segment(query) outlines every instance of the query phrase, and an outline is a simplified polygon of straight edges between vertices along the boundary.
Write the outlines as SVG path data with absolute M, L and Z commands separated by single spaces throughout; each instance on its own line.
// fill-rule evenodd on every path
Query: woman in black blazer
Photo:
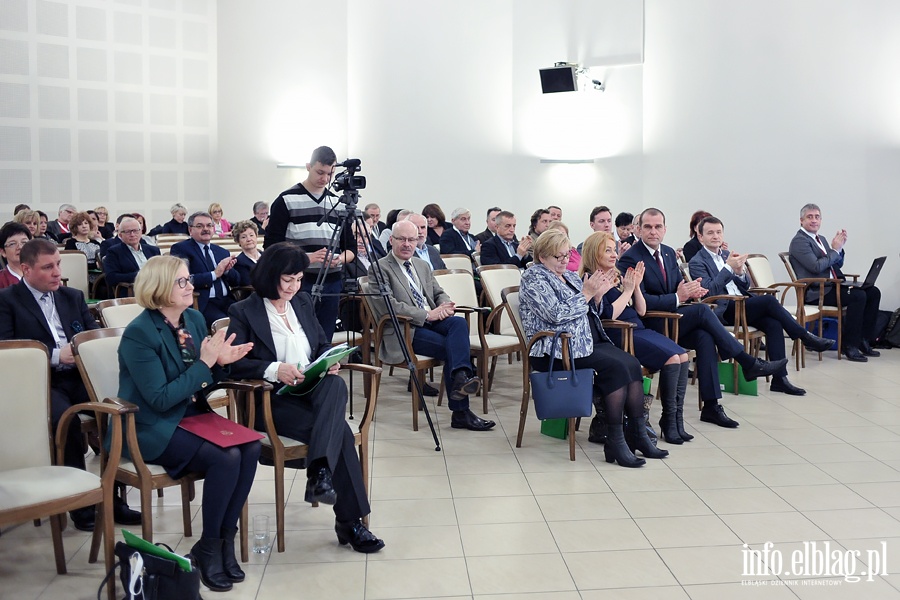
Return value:
M 312 300 L 308 294 L 299 291 L 304 271 L 309 265 L 309 259 L 303 250 L 287 241 L 268 247 L 251 274 L 251 283 L 255 290 L 248 298 L 231 306 L 229 335 L 235 334 L 234 344 L 254 343 L 251 352 L 231 366 L 231 376 L 237 378 L 264 379 L 273 383 L 276 389 L 303 381 L 302 368 L 332 346 L 316 318 Z M 340 365 L 335 365 L 310 393 L 301 396 L 272 395 L 272 415 L 279 433 L 309 445 L 305 501 L 334 505 L 338 541 L 364 553 L 378 552 L 385 544 L 365 527 L 361 520 L 370 510 L 353 434 L 345 419 L 345 409 L 348 397 L 347 386 L 337 374 Z M 256 429 L 263 429 L 262 416 L 259 410 Z
M 257 235 L 258 227 L 251 221 L 247 220 L 236 223 L 231 230 L 231 234 L 234 240 L 243 251 L 237 255 L 234 270 L 240 275 L 240 286 L 251 286 L 250 274 L 262 255 L 262 251 L 257 245 Z

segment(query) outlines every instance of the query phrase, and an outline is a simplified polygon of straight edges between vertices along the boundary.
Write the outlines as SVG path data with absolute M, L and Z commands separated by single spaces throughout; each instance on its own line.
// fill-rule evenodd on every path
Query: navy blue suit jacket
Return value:
M 189 272 L 194 276 L 193 286 L 199 295 L 198 302 L 198 309 L 203 313 L 209 301 L 209 292 L 214 282 L 212 270 L 208 266 L 200 246 L 192 238 L 174 244 L 170 250 L 170 254 L 188 259 Z M 221 276 L 226 288 L 240 285 L 240 275 L 232 268 Z M 213 258 L 214 266 L 223 259 L 231 255 L 228 251 L 213 243 L 209 243 Z
M 469 248 L 463 240 L 460 232 L 453 228 L 445 230 L 440 238 L 440 254 L 463 254 L 471 256 L 474 251 L 477 240 L 470 234 L 465 234 L 469 240 L 470 247 Z
M 108 284 L 114 286 L 120 283 L 133 283 L 139 271 L 137 262 L 128 246 L 124 242 L 110 246 L 103 263 L 103 268 Z M 147 259 L 160 255 L 160 249 L 141 240 L 140 245 L 142 252 Z
M 749 276 L 745 273 L 743 278 L 736 275 L 726 268 L 719 270 L 713 258 L 705 249 L 700 249 L 689 262 L 690 274 L 693 279 L 702 278 L 701 286 L 709 290 L 707 296 L 728 295 L 729 293 L 726 287 L 729 282 L 734 282 L 741 294 L 747 296 L 750 285 Z M 729 300 L 720 300 L 716 302 L 715 313 L 721 318 L 728 305 Z M 723 260 L 726 260 L 730 253 L 726 250 L 721 250 Z
M 31 291 L 21 282 L 0 291 L 0 340 L 29 339 L 36 340 L 46 345 L 50 353 L 56 348 L 56 343 L 43 312 L 31 292 Z M 96 321 L 87 308 L 82 291 L 73 288 L 61 287 L 53 293 L 54 303 L 67 339 L 70 340 L 77 333 L 98 328 Z
M 482 244 L 480 257 L 482 265 L 507 264 L 515 265 L 520 268 L 524 268 L 532 259 L 530 253 L 521 258 L 518 255 L 510 256 L 500 237 L 496 235 Z M 519 241 L 514 238 L 513 245 L 518 246 Z
M 620 257 L 617 263 L 617 268 L 624 274 L 628 267 L 635 267 L 637 263 L 641 261 L 645 263 L 645 272 L 641 287 L 646 303 L 648 311 L 663 311 L 674 312 L 678 306 L 676 291 L 679 282 L 683 281 L 676 254 L 673 248 L 661 244 L 659 248 L 662 257 L 666 275 L 665 280 L 657 262 L 646 246 L 641 242 L 636 242 L 627 252 Z

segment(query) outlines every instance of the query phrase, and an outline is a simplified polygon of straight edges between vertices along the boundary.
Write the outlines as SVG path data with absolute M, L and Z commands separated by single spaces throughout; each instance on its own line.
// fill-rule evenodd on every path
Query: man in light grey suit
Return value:
M 847 230 L 839 229 L 829 245 L 824 236 L 818 235 L 821 222 L 821 211 L 817 205 L 810 203 L 801 207 L 800 220 L 801 228 L 790 242 L 789 259 L 798 279 L 809 278 L 846 279 L 841 270 L 844 260 L 843 247 L 847 240 Z M 839 287 L 841 305 L 848 310 L 843 322 L 842 349 L 848 360 L 865 363 L 868 357 L 876 357 L 881 355 L 870 346 L 876 334 L 875 321 L 879 309 L 881 294 L 876 286 L 860 287 L 836 286 L 829 282 L 824 289 L 824 305 L 837 306 L 837 292 Z M 806 304 L 816 304 L 819 299 L 819 285 L 810 285 L 806 293 Z
M 455 428 L 482 431 L 492 428 L 496 423 L 478 417 L 469 408 L 469 394 L 476 394 L 482 384 L 471 368 L 468 324 L 464 318 L 454 316 L 455 305 L 436 281 L 429 266 L 414 255 L 419 236 L 417 227 L 412 221 L 400 221 L 395 224 L 391 234 L 392 253 L 378 261 L 392 294 L 392 302 L 397 315 L 411 318 L 413 327 L 413 352 L 437 358 L 445 362 L 443 370 L 448 397 L 448 405 L 452 413 L 451 426 Z M 394 331 L 388 327 L 385 331 L 381 350 L 386 362 L 402 362 L 402 351 Z M 376 301 L 376 313 L 383 313 L 382 308 Z M 376 320 L 382 314 L 375 314 Z
M 745 297 L 744 306 L 748 324 L 765 333 L 768 359 L 777 362 L 785 357 L 784 332 L 792 339 L 800 339 L 810 351 L 823 351 L 831 347 L 832 340 L 817 337 L 803 327 L 789 314 L 772 294 L 749 295 L 750 282 L 745 265 L 746 256 L 722 248 L 724 241 L 724 226 L 718 218 L 710 216 L 702 219 L 698 225 L 698 238 L 703 248 L 694 255 L 689 264 L 691 278 L 701 278 L 701 286 L 709 291 L 706 296 L 728 295 Z M 773 376 L 770 391 L 800 396 L 805 395 L 805 390 L 792 384 L 788 379 L 786 366 L 782 366 Z M 722 299 L 716 302 L 714 312 L 724 325 L 733 325 L 735 321 L 735 301 Z

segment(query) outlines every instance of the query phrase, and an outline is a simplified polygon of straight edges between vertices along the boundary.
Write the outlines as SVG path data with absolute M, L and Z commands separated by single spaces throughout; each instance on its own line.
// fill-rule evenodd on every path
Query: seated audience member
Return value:
M 78 250 L 82 252 L 86 255 L 89 269 L 96 269 L 99 256 L 100 244 L 103 241 L 101 236 L 97 233 L 95 238 L 92 229 L 92 220 L 90 215 L 86 212 L 75 213 L 70 222 L 71 237 L 67 238 L 65 244 L 64 249 L 69 250 Z
M 198 308 L 205 318 L 208 326 L 218 319 L 226 317 L 228 308 L 233 302 L 230 292 L 230 286 L 239 286 L 240 276 L 233 268 L 237 261 L 223 248 L 211 243 L 213 236 L 213 223 L 211 215 L 204 212 L 197 212 L 190 216 L 187 223 L 191 233 L 191 238 L 174 244 L 169 251 L 172 255 L 186 259 L 190 273 L 193 277 L 193 288 L 199 293 Z
M 386 226 L 378 235 L 378 240 L 387 251 L 390 247 L 390 237 L 391 231 L 394 225 L 401 216 L 402 212 L 404 217 L 412 212 L 411 210 L 393 209 L 388 212 L 386 222 Z
M 213 218 L 214 230 L 215 236 L 222 238 L 227 237 L 231 230 L 231 225 L 223 216 L 223 209 L 220 203 L 210 203 L 208 211 Z
M 251 489 L 260 453 L 260 443 L 256 441 L 223 448 L 178 426 L 182 419 L 209 411 L 206 401 L 195 396 L 209 386 L 227 377 L 224 367 L 243 357 L 250 350 L 251 344 L 233 345 L 234 336 L 227 337 L 224 329 L 208 338 L 203 316 L 193 309 L 193 288 L 188 268 L 182 260 L 174 256 L 156 256 L 148 261 L 135 281 L 135 298 L 145 310 L 128 325 L 119 344 L 119 397 L 138 406 L 142 417 L 136 420 L 137 439 L 144 461 L 163 467 L 169 476 L 176 480 L 188 473 L 204 473 L 202 505 L 202 534 L 190 551 L 203 584 L 213 591 L 226 591 L 246 577 L 235 557 L 234 545 L 238 519 Z
M 48 240 L 36 239 L 26 243 L 21 248 L 19 257 L 22 274 L 22 281 L 0 291 L 0 340 L 37 340 L 47 347 L 51 365 L 50 384 L 50 405 L 52 431 L 54 436 L 63 412 L 73 405 L 90 401 L 75 362 L 71 342 L 72 337 L 81 331 L 94 329 L 98 327 L 85 302 L 83 293 L 78 289 L 61 286 L 60 255 L 56 245 Z M 83 439 L 78 419 L 71 419 L 64 451 L 63 465 L 85 470 Z M 141 523 L 140 514 L 130 509 L 118 493 L 114 497 L 113 512 L 115 521 L 120 524 L 134 525 Z M 93 531 L 96 511 L 93 506 L 70 511 L 74 527 L 82 531 Z
M 430 203 L 424 207 L 421 214 L 426 218 L 428 226 L 427 237 L 427 243 L 433 246 L 439 245 L 441 237 L 446 229 L 450 229 L 453 225 L 446 221 L 444 213 L 439 205 L 435 203 Z
M 531 261 L 530 250 L 534 240 L 529 236 L 525 236 L 520 242 L 515 238 L 516 219 L 514 214 L 508 211 L 501 211 L 495 216 L 496 228 L 496 235 L 482 245 L 481 258 L 481 265 L 506 264 L 511 264 L 524 269 Z
M 15 205 L 13 214 L 15 215 L 22 210 L 31 210 L 30 206 L 26 204 L 20 203 L 20 204 Z
M 617 254 L 615 241 L 611 233 L 600 231 L 589 235 L 584 244 L 584 255 L 579 276 L 601 273 L 612 279 L 613 286 L 604 294 L 599 314 L 602 319 L 617 319 L 633 324 L 634 353 L 640 364 L 652 372 L 660 372 L 659 393 L 662 406 L 662 413 L 659 425 L 662 436 L 669 444 L 681 444 L 694 438 L 684 430 L 683 411 L 689 371 L 689 358 L 686 350 L 661 333 L 644 327 L 641 317 L 646 313 L 646 303 L 641 290 L 645 267 L 642 261 L 633 268 L 629 268 L 622 277 L 616 268 Z M 598 441 L 604 437 L 601 420 L 596 417 L 591 426 L 589 441 Z M 612 329 L 609 333 L 612 342 L 621 347 L 621 331 Z M 596 422 L 600 431 L 594 432 Z
M 104 240 L 100 245 L 99 253 L 101 260 L 104 260 L 109 250 L 112 246 L 120 244 L 122 240 L 120 236 L 116 235 L 114 237 Z M 125 213 L 118 216 L 116 220 L 116 227 L 117 231 L 122 220 L 126 218 L 136 218 L 134 214 Z
M 147 229 L 146 221 L 143 215 L 135 212 L 136 213 L 130 213 L 140 224 L 142 232 L 142 241 L 150 245 L 155 246 L 157 245 L 156 241 L 154 237 L 148 234 Z
M 784 333 L 792 339 L 800 339 L 809 350 L 818 352 L 830 349 L 832 340 L 815 336 L 796 321 L 783 307 L 774 295 L 766 294 L 753 296 L 748 293 L 751 284 L 745 264 L 747 256 L 722 249 L 724 238 L 724 226 L 718 218 L 711 216 L 700 221 L 697 228 L 698 238 L 704 248 L 693 256 L 689 264 L 691 276 L 701 279 L 701 286 L 708 290 L 707 296 L 724 295 L 745 296 L 744 305 L 748 324 L 764 333 L 768 359 L 777 361 L 785 357 Z M 792 395 L 805 395 L 805 390 L 794 385 L 788 380 L 786 365 L 773 375 L 770 389 L 774 392 L 780 392 Z M 714 310 L 717 316 L 725 325 L 734 325 L 735 315 L 735 302 L 731 300 L 718 300 Z
M 358 278 L 367 275 L 372 263 L 386 256 L 386 252 L 378 240 L 371 236 L 367 244 L 364 233 L 358 222 L 353 222 L 352 229 L 356 243 L 355 258 L 344 265 L 343 276 L 345 284 L 345 292 L 348 288 L 353 289 L 358 283 Z M 360 313 L 360 304 L 363 298 L 355 297 L 350 297 L 341 302 L 339 313 L 342 331 L 351 331 L 362 332 L 363 328 Z
M 455 208 L 451 214 L 451 219 L 452 227 L 444 230 L 439 242 L 441 254 L 464 254 L 471 257 L 474 252 L 480 252 L 481 247 L 480 243 L 469 232 L 471 225 L 471 212 L 466 208 Z
M 251 272 L 258 262 L 262 254 L 257 244 L 257 228 L 255 224 L 251 219 L 246 221 L 240 221 L 234 225 L 231 231 L 233 239 L 237 242 L 241 249 L 241 253 L 237 255 L 234 269 L 240 276 L 239 286 L 251 286 Z
M 562 209 L 558 206 L 552 205 L 547 208 L 550 215 L 551 221 L 562 221 Z
M 230 322 L 228 333 L 235 335 L 234 344 L 252 343 L 250 352 L 231 366 L 231 376 L 236 378 L 264 379 L 274 384 L 276 391 L 287 384 L 296 385 L 304 380 L 303 368 L 332 346 L 316 318 L 312 298 L 299 288 L 309 261 L 304 251 L 286 241 L 268 247 L 250 277 L 255 292 L 229 309 Z M 304 442 L 308 447 L 305 501 L 334 505 L 335 529 L 340 545 L 349 544 L 355 551 L 365 553 L 378 552 L 385 543 L 373 535 L 361 521 L 370 509 L 353 433 L 345 419 L 348 391 L 343 379 L 337 375 L 340 365 L 336 363 L 309 394 L 301 395 L 270 395 L 274 424 L 279 434 Z M 265 429 L 262 411 L 258 408 L 255 427 L 259 430 Z
M 0 227 L 0 254 L 3 258 L 6 266 L 0 273 L 0 289 L 9 287 L 18 283 L 22 278 L 22 270 L 20 262 L 20 253 L 22 248 L 32 237 L 30 231 L 24 224 L 9 222 Z
M 722 396 L 718 372 L 718 361 L 732 359 L 742 366 L 747 381 L 777 373 L 788 363 L 786 358 L 769 362 L 757 359 L 745 352 L 742 344 L 730 334 L 707 306 L 685 303 L 704 296 L 707 292 L 698 279 L 688 282 L 684 281 L 673 248 L 662 244 L 666 231 L 664 214 L 657 208 L 647 208 L 640 215 L 641 240 L 619 258 L 617 266 L 622 274 L 630 267 L 635 268 L 638 262 L 644 262 L 645 272 L 642 282 L 642 293 L 649 311 L 679 312 L 682 316 L 678 322 L 679 337 L 677 341 L 680 346 L 696 350 L 700 397 L 702 401 L 701 421 L 728 428 L 738 427 L 739 423 L 729 418 L 718 401 Z M 644 319 L 645 326 L 663 333 L 664 324 L 661 319 Z
M 492 207 L 486 211 L 486 229 L 475 236 L 477 241 L 483 244 L 496 234 L 496 225 L 495 216 L 502 210 L 498 207 Z
M 416 226 L 418 233 L 417 243 L 414 249 L 414 256 L 418 257 L 424 262 L 433 270 L 447 268 L 437 249 L 431 244 L 426 242 L 428 229 L 426 223 L 426 218 L 422 215 L 415 213 L 411 213 L 397 222 L 408 221 L 412 223 Z
M 818 234 L 821 223 L 821 209 L 815 204 L 810 203 L 801 207 L 800 220 L 801 227 L 792 239 L 789 249 L 789 260 L 798 278 L 813 278 L 846 279 L 841 270 L 844 263 L 845 253 L 843 247 L 847 240 L 847 230 L 839 229 L 829 244 L 825 237 Z M 848 360 L 865 363 L 868 357 L 877 357 L 881 354 L 871 347 L 876 335 L 875 324 L 881 297 L 881 291 L 875 286 L 858 287 L 838 286 L 840 291 L 831 283 L 825 285 L 824 305 L 837 306 L 837 293 L 840 293 L 841 306 L 847 311 L 843 321 L 842 341 L 844 353 Z M 806 288 L 806 304 L 818 304 L 820 287 L 814 284 Z
M 592 231 L 612 232 L 613 230 L 611 209 L 605 206 L 597 206 L 592 209 L 589 218 L 589 225 Z M 581 252 L 583 243 L 578 245 L 579 252 Z
M 37 212 L 40 220 L 37 235 L 33 237 L 40 239 L 46 239 L 55 243 L 59 243 L 57 239 L 48 229 L 49 226 L 48 215 L 42 211 L 38 210 Z
M 570 271 L 577 272 L 581 264 L 582 258 L 581 254 L 575 247 L 571 247 L 569 251 L 569 259 L 566 268 Z M 569 239 L 569 231 L 567 226 L 561 221 L 552 221 L 548 227 L 547 231 L 554 230 L 561 230 Z
M 532 239 L 532 243 L 536 241 L 538 236 L 546 230 L 551 221 L 549 211 L 545 209 L 537 209 L 531 216 L 530 220 L 529 235 Z
M 617 253 L 623 253 L 629 249 L 634 242 L 633 225 L 634 215 L 627 212 L 620 212 L 615 219 L 615 228 L 614 232 L 618 246 Z
M 387 226 L 385 223 L 380 221 L 381 210 L 378 204 L 374 203 L 369 203 L 364 207 L 364 212 L 367 219 L 371 219 L 370 232 L 376 239 Z
M 37 236 L 40 226 L 40 217 L 38 213 L 29 209 L 22 209 L 15 214 L 12 222 L 21 224 L 27 227 L 32 238 Z
M 62 242 L 70 235 L 70 220 L 77 212 L 75 208 L 72 204 L 65 203 L 60 206 L 57 219 L 48 223 L 48 231 L 56 241 Z
M 116 235 L 115 227 L 113 225 L 109 220 L 109 213 L 107 208 L 103 206 L 100 206 L 94 209 L 94 214 L 96 215 L 98 222 L 98 231 L 104 239 L 110 239 Z
M 700 210 L 692 214 L 690 221 L 690 238 L 681 249 L 682 262 L 690 262 L 695 255 L 702 249 L 702 245 L 697 237 L 699 224 L 703 219 L 712 215 L 706 211 Z
M 268 225 L 269 213 L 269 207 L 267 203 L 263 201 L 259 201 L 253 204 L 253 216 L 250 220 L 257 226 L 257 234 L 260 236 L 265 236 L 265 230 Z
M 119 221 L 118 228 L 120 242 L 109 246 L 104 261 L 104 270 L 108 286 L 112 288 L 121 283 L 134 283 L 139 272 L 151 257 L 160 256 L 160 251 L 157 247 L 147 244 L 142 240 L 139 222 L 134 218 L 126 216 Z
M 413 254 L 420 237 L 419 230 L 412 221 L 399 221 L 393 228 L 391 253 L 378 261 L 387 283 L 391 288 L 392 300 L 396 314 L 412 318 L 412 347 L 414 352 L 440 359 L 445 362 L 443 370 L 445 385 L 448 392 L 448 407 L 452 412 L 451 427 L 483 432 L 495 426 L 495 422 L 478 418 L 469 408 L 469 396 L 478 392 L 482 381 L 474 373 L 471 365 L 468 323 L 464 318 L 454 316 L 455 305 L 435 280 L 431 269 Z M 401 346 L 392 328 L 386 328 L 382 343 L 381 354 L 387 364 L 403 361 Z M 376 320 L 386 313 L 381 301 L 375 301 Z
M 569 346 L 575 369 L 594 369 L 595 402 L 604 403 L 597 411 L 604 412 L 608 423 L 608 431 L 604 451 L 606 461 L 625 467 L 638 467 L 645 464 L 645 460 L 636 457 L 626 442 L 623 422 L 625 412 L 629 418 L 629 443 L 648 458 L 662 458 L 668 455 L 667 451 L 656 448 L 649 439 L 643 420 L 643 381 L 641 367 L 637 359 L 614 345 L 606 334 L 601 323 L 598 308 L 604 293 L 611 288 L 612 280 L 609 275 L 597 273 L 582 281 L 576 274 L 566 269 L 571 242 L 560 229 L 541 234 L 534 247 L 535 264 L 523 273 L 520 286 L 520 316 L 528 339 L 541 330 L 564 331 L 571 335 Z M 533 345 L 530 354 L 530 365 L 536 371 L 549 371 L 551 359 L 562 360 L 562 348 L 557 346 L 554 356 L 549 356 L 552 338 L 543 338 Z
M 169 209 L 173 219 L 164 224 L 158 225 L 149 231 L 149 235 L 154 236 L 161 234 L 169 234 L 190 235 L 189 224 L 184 221 L 187 215 L 187 210 L 181 203 L 176 203 Z

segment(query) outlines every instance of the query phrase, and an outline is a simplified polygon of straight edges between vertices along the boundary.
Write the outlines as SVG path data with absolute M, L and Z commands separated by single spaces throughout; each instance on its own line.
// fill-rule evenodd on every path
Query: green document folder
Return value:
M 183 571 L 187 572 L 191 572 L 192 568 L 190 560 L 185 557 L 169 551 L 165 548 L 149 542 L 123 529 L 121 531 L 127 545 L 143 552 L 176 562 Z
M 324 353 L 312 362 L 302 371 L 305 377 L 304 381 L 295 386 L 289 385 L 284 386 L 276 393 L 280 395 L 290 394 L 295 395 L 303 395 L 312 391 L 318 384 L 332 366 L 351 354 L 358 349 L 358 346 L 349 347 L 345 342 L 341 344 L 333 347 Z

